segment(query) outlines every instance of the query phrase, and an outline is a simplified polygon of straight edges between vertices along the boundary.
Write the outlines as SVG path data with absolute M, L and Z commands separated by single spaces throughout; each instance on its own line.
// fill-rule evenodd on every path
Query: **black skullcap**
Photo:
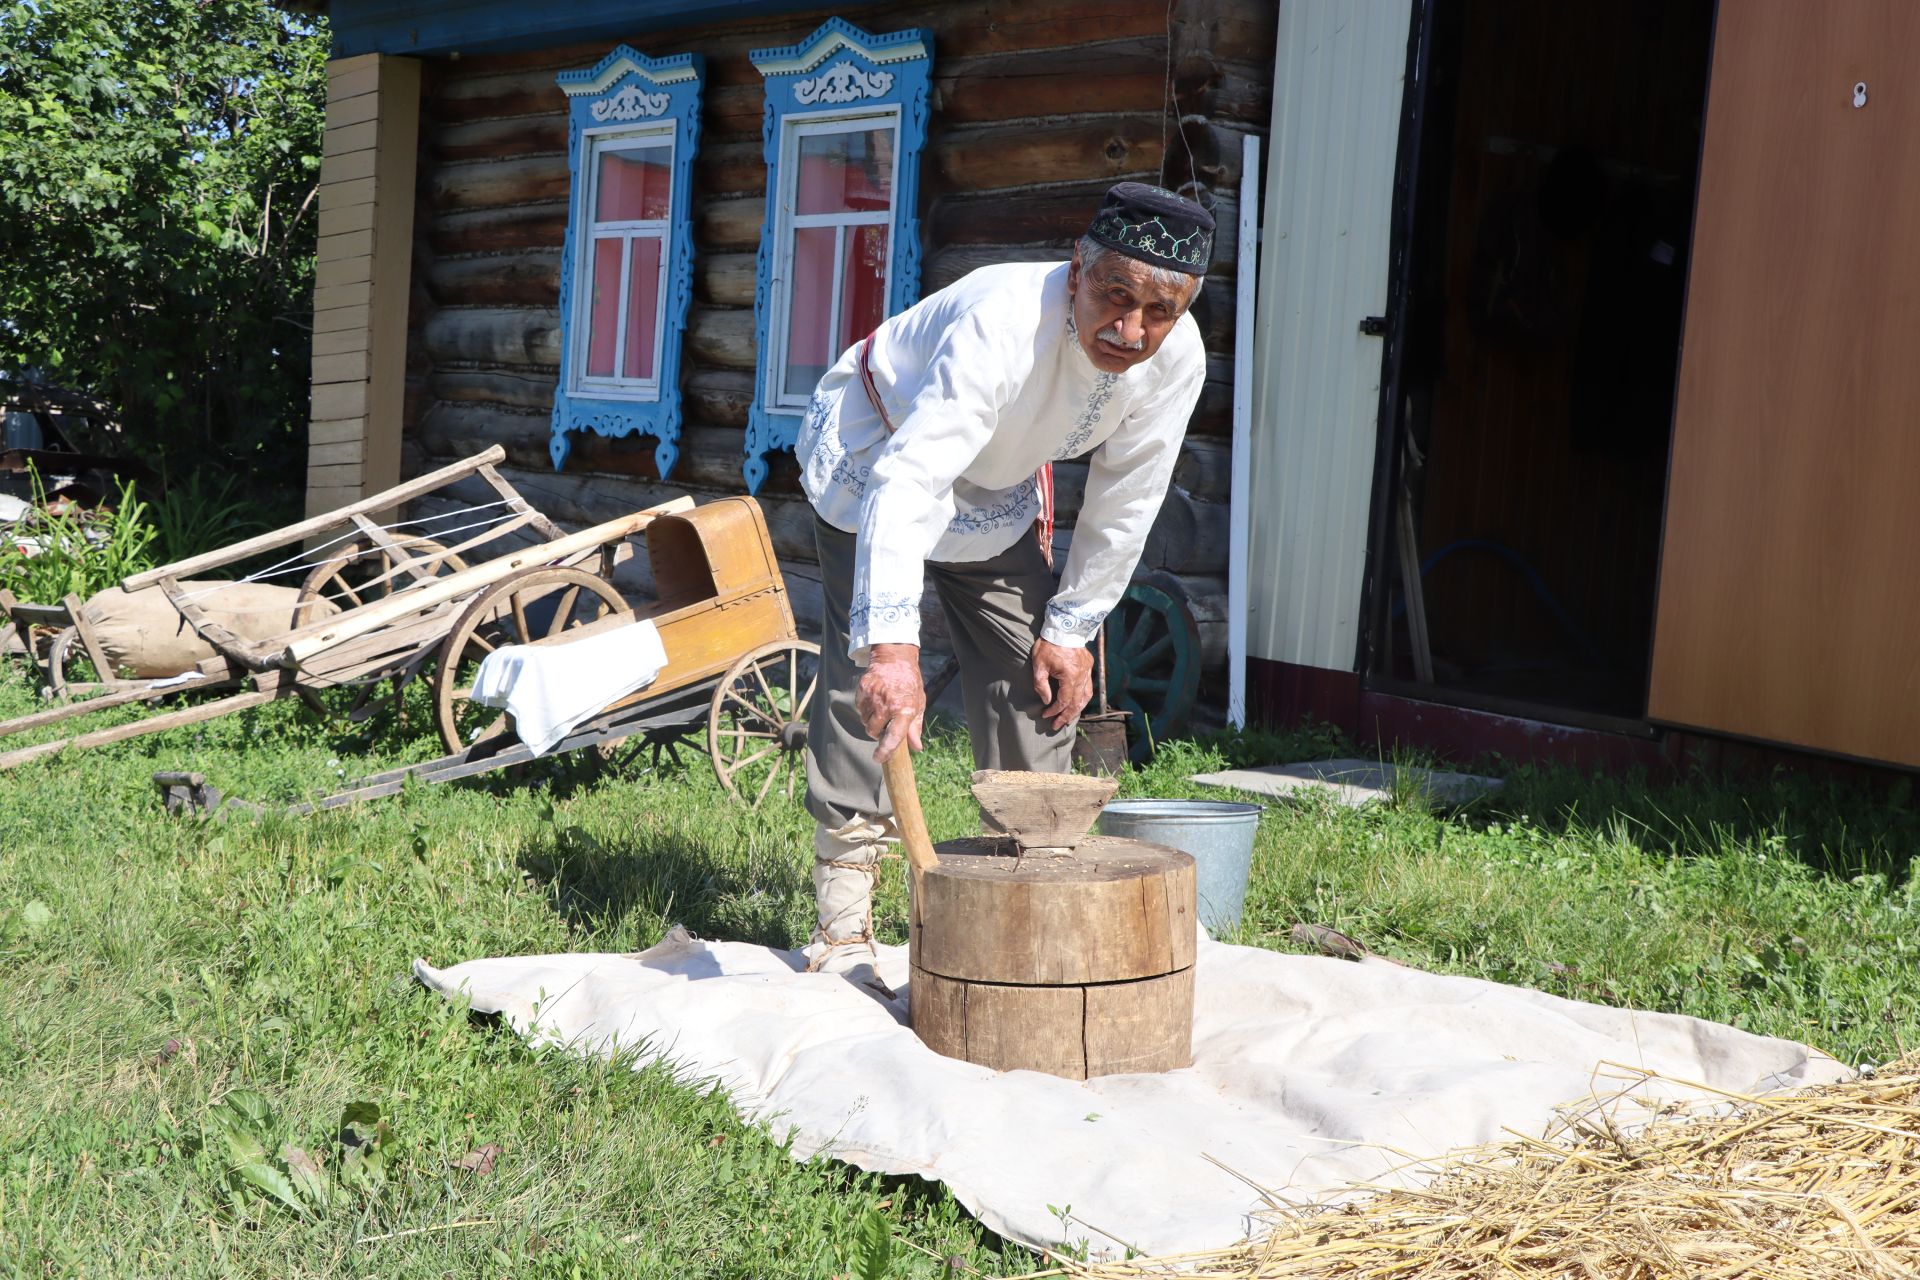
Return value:
M 1209 262 L 1215 225 L 1213 217 L 1204 208 L 1165 189 L 1138 182 L 1123 182 L 1109 188 L 1087 234 L 1093 239 L 1124 254 L 1156 266 L 1195 276 L 1205 276 Z

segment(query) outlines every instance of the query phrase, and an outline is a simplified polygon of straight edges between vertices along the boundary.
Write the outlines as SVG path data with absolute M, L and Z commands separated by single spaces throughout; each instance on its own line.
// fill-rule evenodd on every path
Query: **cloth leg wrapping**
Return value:
M 822 823 L 816 826 L 813 875 L 818 920 L 811 941 L 804 950 L 810 971 L 836 971 L 850 964 L 873 961 L 872 894 L 878 864 L 885 850 L 887 829 L 877 820 L 860 818 L 834 829 Z

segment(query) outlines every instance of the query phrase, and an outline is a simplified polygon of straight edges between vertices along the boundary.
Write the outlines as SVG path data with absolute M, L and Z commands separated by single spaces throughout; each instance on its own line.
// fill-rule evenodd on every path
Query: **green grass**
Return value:
M 515 784 L 423 788 L 347 813 L 202 822 L 164 817 L 147 779 L 155 768 L 197 768 L 231 794 L 284 801 L 391 761 L 434 754 L 429 741 L 381 739 L 364 751 L 293 704 L 0 773 L 0 1273 L 26 1275 L 948 1276 L 942 1258 L 990 1275 L 1032 1269 L 1037 1260 L 988 1237 L 940 1187 L 858 1174 L 831 1162 L 796 1163 L 713 1095 L 647 1070 L 542 1052 L 409 983 L 408 962 L 568 950 L 638 950 L 677 921 L 704 935 L 795 946 L 810 923 L 809 825 L 796 804 L 749 815 L 726 799 L 700 757 L 684 769 L 539 767 Z M 1315 798 L 1268 809 L 1240 941 L 1283 948 L 1294 921 L 1326 922 L 1405 962 L 1614 1003 L 1685 1012 L 1810 1041 L 1853 1061 L 1886 1059 L 1920 1042 L 1915 894 L 1906 866 L 1920 830 L 1904 787 L 1882 795 L 1786 776 L 1741 783 L 1587 779 L 1564 771 L 1516 770 L 1498 801 L 1436 817 L 1412 801 L 1354 813 Z M 1168 745 L 1127 794 L 1185 794 L 1196 769 L 1317 754 L 1339 745 L 1322 733 Z M 961 738 L 947 731 L 921 763 L 921 786 L 936 839 L 971 830 Z M 376 1104 L 391 1134 L 356 1160 L 384 1163 L 385 1177 L 343 1176 L 338 1120 L 351 1103 Z M 262 1193 L 303 1151 L 318 1161 L 327 1205 Z M 899 941 L 906 905 L 897 861 L 883 884 L 881 931 Z M 258 1142 L 263 1175 L 234 1177 L 234 1141 Z M 25 684 L 0 679 L 0 716 L 33 706 Z M 453 1167 L 488 1142 L 503 1149 L 486 1174 Z M 236 1140 L 230 1115 L 255 1093 L 266 1108 Z M 888 1260 L 871 1243 L 878 1222 L 895 1237 Z

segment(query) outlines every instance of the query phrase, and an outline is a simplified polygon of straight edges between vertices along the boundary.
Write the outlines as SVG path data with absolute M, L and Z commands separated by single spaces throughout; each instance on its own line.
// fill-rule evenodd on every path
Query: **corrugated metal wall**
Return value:
M 1332 669 L 1354 669 L 1376 441 L 1382 340 L 1359 333 L 1361 318 L 1385 312 L 1393 186 L 1412 0 L 1287 0 L 1281 5 L 1259 281 L 1254 401 L 1248 651 L 1254 657 Z

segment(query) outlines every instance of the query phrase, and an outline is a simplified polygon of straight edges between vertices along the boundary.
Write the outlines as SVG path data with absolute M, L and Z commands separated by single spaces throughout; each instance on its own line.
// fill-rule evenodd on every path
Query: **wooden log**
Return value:
M 1150 531 L 1139 563 L 1143 569 L 1163 569 L 1180 574 L 1220 575 L 1226 572 L 1231 523 L 1226 503 L 1201 501 L 1176 486 L 1170 489 Z
M 1191 855 L 1142 842 L 1090 836 L 1070 857 L 1020 856 L 1013 842 L 986 837 L 938 845 L 939 862 L 921 875 L 917 889 L 921 899 L 910 928 L 910 1014 L 915 1033 L 935 1051 L 1000 1070 L 1032 1069 L 1072 1078 L 1186 1066 L 1191 1054 L 1191 985 L 1195 938 L 1195 869 Z M 1091 1018 L 1119 1022 L 1123 1033 L 1101 1037 Z
M 764 114 L 764 82 L 757 75 L 752 83 L 722 84 L 711 89 L 703 96 L 702 113 L 702 142 L 710 144 L 731 139 L 756 139 L 761 136 Z
M 1223 123 L 1236 122 L 1264 128 L 1270 124 L 1272 101 L 1271 60 L 1264 67 L 1256 62 L 1227 61 L 1208 50 L 1189 50 L 1174 67 L 1175 100 L 1182 117 L 1195 116 Z
M 1271 4 L 1247 3 L 1243 0 L 1178 0 L 1171 13 L 1170 43 L 1175 57 L 1191 49 L 1208 49 L 1225 58 L 1248 62 L 1271 61 L 1277 36 L 1278 7 Z
M 1138 112 L 1144 106 L 1157 106 L 1165 98 L 1167 67 L 1165 40 L 1150 37 L 1085 44 L 1073 47 L 935 60 L 933 71 L 937 118 L 948 124 L 1003 122 L 1041 117 Z
M 1195 962 L 1195 863 L 1190 855 L 1156 845 L 1102 836 L 1086 836 L 1069 856 L 1016 856 L 1019 847 L 1003 837 L 986 836 L 947 842 L 939 847 L 943 871 L 922 886 L 925 906 L 919 930 L 913 936 L 915 965 L 946 977 L 971 981 L 1048 985 L 1129 980 L 1174 972 Z
M 936 1052 L 1004 1070 L 1030 1069 L 1075 1080 L 1107 1075 L 1160 1073 L 1190 1066 L 1194 970 L 1129 982 L 1069 987 L 1032 987 L 958 982 L 912 968 L 909 987 L 917 1034 Z M 1189 1028 L 1184 1038 L 1174 1029 Z
M 459 162 L 441 162 L 430 169 L 429 199 L 434 208 L 468 210 L 567 199 L 570 188 L 570 175 L 565 154 L 542 154 L 530 156 Z
M 519 307 L 557 307 L 561 249 L 557 246 L 504 253 L 434 258 L 423 271 L 434 306 Z M 756 255 L 747 253 L 697 254 L 695 268 L 696 299 L 723 306 L 752 308 L 756 285 Z
M 736 251 L 757 252 L 764 218 L 765 198 L 744 196 L 701 201 L 696 210 L 696 230 L 697 242 L 703 250 L 717 252 Z
M 755 376 L 751 371 L 696 368 L 685 379 L 683 393 L 688 421 L 716 427 L 743 429 L 747 424 L 754 392 Z M 737 441 L 734 453 L 744 462 L 744 442 Z
M 462 74 L 443 77 L 432 89 L 430 115 L 437 121 L 448 123 L 548 114 L 564 118 L 567 110 L 565 97 L 550 71 L 542 70 L 512 70 L 497 74 Z
M 717 305 L 750 308 L 754 305 L 757 282 L 757 253 L 705 253 L 697 256 L 695 267 L 696 296 L 699 300 Z
M 568 209 L 565 199 L 550 202 L 495 209 L 450 211 L 435 216 L 429 225 L 428 244 L 434 255 L 497 254 L 530 249 L 557 249 L 563 245 Z
M 439 368 L 434 369 L 429 381 L 429 390 L 434 400 L 456 404 L 473 403 L 547 412 L 552 408 L 557 379 L 552 372 L 531 368 L 501 369 Z
M 1232 465 L 1232 445 L 1212 441 L 1190 440 L 1184 446 L 1174 472 L 1173 483 L 1197 497 L 1211 501 L 1224 502 L 1230 494 Z
M 1226 583 L 1224 577 L 1177 575 L 1184 599 L 1197 624 L 1203 669 L 1212 670 L 1223 666 L 1226 660 L 1228 620 L 1228 603 Z
M 1008 245 L 957 245 L 943 248 L 929 257 L 923 271 L 923 294 L 929 294 L 954 283 L 976 269 L 986 266 L 1020 262 L 1067 262 L 1071 255 L 1071 247 Z
M 694 305 L 691 309 L 687 334 L 687 349 L 694 359 L 725 368 L 752 371 L 757 365 L 754 316 L 751 310 Z
M 702 146 L 694 165 L 696 199 L 706 199 L 718 196 L 748 194 L 764 198 L 767 176 L 763 142 L 757 138 L 742 138 L 735 140 L 711 141 Z
M 547 445 L 550 433 L 550 413 L 527 410 L 517 410 L 484 403 L 436 403 L 425 413 L 416 435 L 420 444 L 432 456 L 460 455 L 477 447 L 501 447 L 507 465 L 517 468 L 537 468 L 548 458 Z
M 1075 181 L 1159 180 L 1167 124 L 1157 111 L 1150 116 L 1142 114 L 952 129 L 936 135 L 927 149 L 924 165 L 940 190 L 979 191 Z
M 1106 188 L 1105 184 L 1069 184 L 1057 189 L 943 195 L 936 201 L 929 219 L 933 241 L 944 248 L 956 246 L 1058 245 L 1062 259 L 1070 254 L 1072 243 L 1084 233 Z M 1229 273 L 1237 252 L 1232 235 L 1216 237 L 1212 269 Z M 1237 200 L 1215 196 L 1211 210 L 1219 226 L 1231 226 L 1237 223 Z
M 527 155 L 552 154 L 564 156 L 567 145 L 567 121 L 563 109 L 530 115 L 444 125 L 430 132 L 430 145 L 440 161 L 497 160 Z
M 423 327 L 421 339 L 426 356 L 435 363 L 459 362 L 494 365 L 533 366 L 549 370 L 557 369 L 561 355 L 558 310 L 539 308 L 453 308 L 437 311 Z

